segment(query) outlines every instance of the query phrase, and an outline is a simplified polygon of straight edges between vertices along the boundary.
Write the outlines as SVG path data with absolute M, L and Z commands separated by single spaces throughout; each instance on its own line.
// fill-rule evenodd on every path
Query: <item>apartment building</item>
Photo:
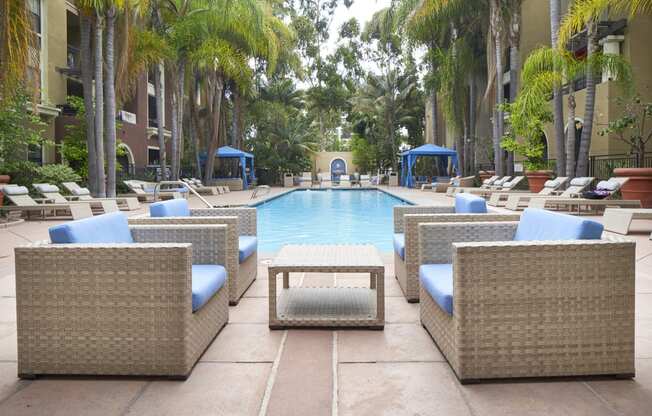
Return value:
M 29 78 L 39 91 L 40 101 L 37 106 L 40 116 L 47 125 L 44 135 L 54 143 L 60 143 L 66 133 L 66 126 L 77 121 L 74 112 L 67 104 L 69 96 L 83 96 L 80 65 L 80 24 L 79 13 L 73 1 L 64 0 L 27 0 L 33 28 L 38 40 L 30 52 L 29 71 Z M 116 115 L 118 122 L 118 139 L 125 152 L 119 159 L 123 172 L 140 173 L 146 170 L 155 170 L 159 165 L 159 146 L 157 136 L 158 122 L 163 123 L 166 137 L 170 138 L 171 102 L 171 88 L 166 85 L 164 94 L 165 112 L 160 117 L 157 113 L 154 91 L 153 78 L 152 74 L 142 74 L 138 79 L 131 99 L 123 105 Z M 44 146 L 30 149 L 29 159 L 40 164 L 60 162 L 61 157 L 55 146 Z M 171 79 L 166 73 L 165 79 Z

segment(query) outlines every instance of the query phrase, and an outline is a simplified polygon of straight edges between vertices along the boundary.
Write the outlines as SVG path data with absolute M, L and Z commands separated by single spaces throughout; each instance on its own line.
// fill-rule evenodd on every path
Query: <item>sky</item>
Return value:
M 341 25 L 352 17 L 357 18 L 363 29 L 366 22 L 370 20 L 375 12 L 389 6 L 392 0 L 355 0 L 348 10 L 344 5 L 340 5 L 335 13 L 333 22 L 330 29 L 331 31 L 331 35 L 329 41 L 329 52 L 334 52 L 337 40 L 337 33 Z

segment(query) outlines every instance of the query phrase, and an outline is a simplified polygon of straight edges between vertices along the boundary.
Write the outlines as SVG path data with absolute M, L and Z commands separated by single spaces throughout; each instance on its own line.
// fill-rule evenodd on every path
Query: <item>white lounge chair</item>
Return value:
M 582 192 L 588 189 L 595 178 L 591 177 L 579 177 L 571 180 L 568 188 L 561 193 L 558 197 L 563 198 L 576 198 L 580 196 Z M 531 199 L 541 197 L 537 194 L 514 194 L 508 196 L 505 206 L 506 209 L 515 210 L 525 209 Z M 555 197 L 554 192 L 541 196 L 542 197 Z
M 34 189 L 46 199 L 58 204 L 75 203 L 79 203 L 74 201 L 70 201 L 63 196 L 57 186 L 49 184 L 42 183 L 38 184 L 33 184 Z M 94 200 L 92 199 L 84 202 L 91 206 L 92 210 L 97 213 L 107 213 L 119 211 L 117 203 L 115 199 L 106 199 Z
M 312 177 L 312 172 L 303 172 L 301 177 L 300 180 L 300 187 L 304 188 L 308 188 L 312 187 L 313 180 Z
M 131 211 L 140 209 L 140 204 L 137 198 L 133 197 L 100 198 L 94 198 L 88 188 L 80 187 L 76 182 L 65 182 L 61 185 L 72 195 L 63 197 L 70 201 L 87 201 L 91 202 L 93 201 L 114 200 L 120 210 Z
M 492 192 L 487 205 L 499 207 L 505 206 L 508 199 L 513 196 L 524 196 L 525 198 L 533 196 L 547 196 L 552 195 L 564 186 L 565 186 L 569 179 L 568 177 L 559 177 L 553 180 L 546 181 L 542 190 L 538 193 L 530 193 L 511 190 L 511 191 Z
M 50 199 L 34 199 L 30 196 L 27 188 L 23 186 L 4 186 L 3 191 L 6 198 L 14 205 L 0 207 L 0 210 L 8 212 L 19 212 L 24 213 L 29 220 L 32 213 L 38 213 L 42 219 L 63 219 L 67 218 L 78 219 L 88 218 L 93 216 L 92 210 L 89 204 L 85 202 L 52 203 Z
M 350 188 L 351 186 L 351 180 L 349 175 L 341 175 L 339 181 L 339 186 L 341 187 L 345 187 Z

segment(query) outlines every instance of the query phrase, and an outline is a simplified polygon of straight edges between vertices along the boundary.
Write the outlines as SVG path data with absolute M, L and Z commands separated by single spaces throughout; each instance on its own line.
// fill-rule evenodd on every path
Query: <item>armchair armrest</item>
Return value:
M 411 214 L 450 214 L 455 212 L 455 208 L 452 206 L 396 206 L 393 208 L 394 230 L 395 233 L 405 233 L 405 223 L 404 216 Z
M 481 242 L 504 241 L 512 240 L 518 226 L 518 222 L 466 222 L 462 223 L 428 223 L 419 225 L 419 264 L 433 264 L 452 263 L 453 259 L 453 243 L 464 242 Z
M 257 236 L 257 210 L 254 208 L 201 208 L 197 209 L 191 209 L 191 217 L 223 217 L 221 216 L 238 217 L 239 222 L 238 225 L 239 230 L 238 233 L 240 235 Z
M 583 240 L 579 241 L 487 242 L 453 243 L 454 303 L 454 315 L 461 322 L 477 322 L 483 325 L 467 325 L 468 330 L 458 334 L 462 349 L 473 350 L 475 340 L 486 339 L 488 328 L 494 331 L 510 330 L 515 333 L 536 326 L 537 338 L 553 343 L 566 337 L 567 354 L 580 356 L 583 348 L 590 350 L 606 342 L 617 343 L 620 347 L 631 350 L 631 354 L 620 356 L 621 363 L 630 360 L 633 369 L 634 345 L 635 266 L 635 243 L 626 241 Z M 615 364 L 610 361 L 604 361 L 605 366 Z M 518 320 L 528 323 L 519 327 Z M 527 340 L 512 334 L 514 339 Z
M 228 229 L 227 225 L 209 225 L 203 224 L 169 225 L 136 225 L 130 226 L 131 233 L 135 241 L 141 243 L 164 243 L 168 242 L 183 243 L 188 243 L 192 244 L 192 264 L 217 264 L 227 266 L 229 258 L 233 256 L 233 244 L 228 244 Z M 237 253 L 237 245 L 235 249 Z

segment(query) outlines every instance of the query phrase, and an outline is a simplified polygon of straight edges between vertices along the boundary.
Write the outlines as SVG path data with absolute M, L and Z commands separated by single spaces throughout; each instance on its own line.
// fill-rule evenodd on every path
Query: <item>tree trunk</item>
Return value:
M 503 50 L 502 27 L 504 23 L 502 17 L 501 5 L 498 0 L 491 0 L 491 30 L 494 38 L 496 66 L 496 81 L 495 85 L 496 97 L 496 107 L 495 111 L 493 144 L 494 152 L 496 175 L 505 176 L 505 170 L 503 160 L 503 150 L 501 146 L 502 138 L 504 134 L 504 117 L 503 112 L 500 107 L 504 102 L 504 93 L 503 76 L 504 72 L 503 57 Z
M 474 78 L 472 78 L 469 87 L 469 123 L 470 137 L 467 162 L 469 169 L 467 172 L 471 174 L 475 172 L 476 158 L 475 152 L 477 132 L 476 133 L 477 125 L 477 86 Z
M 232 91 L 233 110 L 232 115 L 232 142 L 234 147 L 238 149 L 242 149 L 242 113 L 243 101 L 238 88 L 235 84 Z
M 219 135 L 221 112 L 224 88 L 224 82 L 222 76 L 216 76 L 212 92 L 212 103 L 209 114 L 211 115 L 211 135 L 208 148 L 206 165 L 204 175 L 204 184 L 207 185 L 212 182 L 215 164 L 215 153 L 219 146 Z
M 430 128 L 431 142 L 436 145 L 439 145 L 438 130 L 438 112 L 437 91 L 433 88 L 430 93 L 429 102 L 426 103 L 427 109 L 430 112 L 431 124 Z
M 105 113 L 106 121 L 105 155 L 107 160 L 107 175 L 106 196 L 113 198 L 116 194 L 116 148 L 117 144 L 116 131 L 116 108 L 115 85 L 114 37 L 115 33 L 116 10 L 114 6 L 110 6 L 106 13 L 106 78 L 104 83 L 105 93 L 105 103 L 106 109 Z
M 196 100 L 197 96 L 197 73 L 192 78 L 190 84 L 189 109 L 190 113 L 190 133 L 193 143 L 194 155 L 196 167 L 196 171 L 195 173 L 197 178 L 201 178 L 202 174 L 200 152 L 200 148 L 204 142 L 202 132 Z
M 92 31 L 92 23 L 90 17 L 84 13 L 80 11 L 80 43 L 81 73 L 83 89 L 85 111 L 86 133 L 86 141 L 88 156 L 88 186 L 92 194 L 96 196 L 98 191 L 97 176 L 97 157 L 95 135 L 94 108 L 93 89 L 93 70 L 91 41 Z
M 95 63 L 94 61 L 95 70 L 95 137 L 97 160 L 96 164 L 97 172 L 97 195 L 100 197 L 106 197 L 106 188 L 104 144 L 104 117 L 103 66 L 103 33 L 102 16 L 96 12 L 95 31 Z
M 168 180 L 167 169 L 167 155 L 165 138 L 164 123 L 165 116 L 164 97 L 163 74 L 162 64 L 160 64 L 155 66 L 154 71 L 155 93 L 157 116 L 157 135 L 159 147 L 159 157 L 162 180 Z
M 576 129 L 575 127 L 576 123 L 575 119 L 576 115 L 576 105 L 573 82 L 571 81 L 569 84 L 568 109 L 569 108 L 567 133 L 566 144 L 566 162 L 565 171 L 572 175 L 572 172 L 575 172 L 575 168 L 576 150 L 575 146 L 576 140 Z
M 178 146 L 176 158 L 177 158 L 177 170 L 173 173 L 175 180 L 179 179 L 181 172 L 181 163 L 184 151 L 184 136 L 183 132 L 184 118 L 185 79 L 186 59 L 182 57 L 179 67 L 179 77 L 177 80 L 178 95 L 179 103 L 178 109 L 179 113 L 178 118 Z
M 553 91 L 553 107 L 554 129 L 556 160 L 556 170 L 557 176 L 566 176 L 566 173 L 572 174 L 572 171 L 568 171 L 568 163 L 565 159 L 566 152 L 564 148 L 564 122 L 563 99 L 563 94 L 561 86 L 556 86 Z M 551 43 L 553 48 L 557 48 L 559 30 L 561 15 L 561 0 L 550 0 Z M 568 127 L 570 132 L 571 126 Z M 574 80 L 568 80 L 571 82 Z
M 521 12 L 521 1 L 514 1 L 511 18 L 509 35 L 510 45 L 510 97 L 509 101 L 513 103 L 516 99 L 519 91 L 520 69 L 521 64 L 520 59 L 520 44 Z M 514 152 L 509 152 L 508 156 L 506 173 L 511 176 L 514 176 Z
M 594 118 L 595 108 L 596 82 L 593 65 L 589 64 L 587 67 L 586 78 L 586 96 L 585 117 L 580 144 L 576 172 L 576 176 L 581 177 L 588 176 L 589 160 Z M 597 38 L 597 22 L 591 22 L 588 26 L 588 53 L 587 58 L 590 62 L 595 55 L 598 49 Z

